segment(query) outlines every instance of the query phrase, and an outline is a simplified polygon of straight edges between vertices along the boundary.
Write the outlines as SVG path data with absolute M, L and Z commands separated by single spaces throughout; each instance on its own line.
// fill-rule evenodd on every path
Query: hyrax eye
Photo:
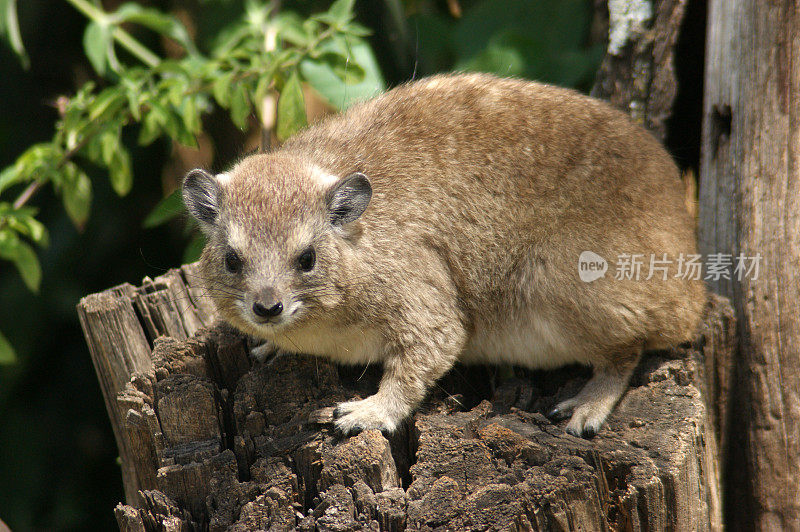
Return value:
M 243 262 L 237 253 L 233 250 L 228 250 L 225 256 L 225 266 L 227 270 L 232 273 L 237 273 L 241 271 L 242 266 Z
M 307 272 L 314 268 L 316 257 L 315 251 L 313 247 L 310 247 L 305 250 L 299 255 L 297 260 L 298 268 L 302 271 Z

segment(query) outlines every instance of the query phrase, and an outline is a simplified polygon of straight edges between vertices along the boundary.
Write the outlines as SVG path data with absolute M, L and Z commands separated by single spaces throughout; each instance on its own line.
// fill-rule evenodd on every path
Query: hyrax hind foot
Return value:
M 628 359 L 621 363 L 610 364 L 606 366 L 596 367 L 593 377 L 577 395 L 558 404 L 548 414 L 551 419 L 564 419 L 572 412 L 572 416 L 566 427 L 566 431 L 574 436 L 590 438 L 594 437 L 628 386 L 631 375 L 638 362 L 641 350 L 636 350 Z

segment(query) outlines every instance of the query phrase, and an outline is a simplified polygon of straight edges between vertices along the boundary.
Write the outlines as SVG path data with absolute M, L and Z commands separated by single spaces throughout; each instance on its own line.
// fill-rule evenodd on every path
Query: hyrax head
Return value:
M 354 223 L 367 207 L 373 193 L 369 180 L 361 173 L 335 176 L 312 164 L 281 155 L 255 155 L 245 159 L 228 173 L 213 175 L 199 169 L 189 172 L 183 183 L 183 197 L 188 210 L 198 221 L 208 241 L 201 257 L 200 267 L 207 293 L 213 300 L 223 319 L 251 335 L 270 338 L 299 324 L 313 319 L 337 304 L 342 297 L 341 284 L 337 281 L 345 240 L 354 234 Z

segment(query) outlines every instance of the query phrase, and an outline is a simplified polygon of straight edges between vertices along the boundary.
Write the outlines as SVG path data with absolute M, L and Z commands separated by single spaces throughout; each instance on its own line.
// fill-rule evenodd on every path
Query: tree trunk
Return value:
M 686 9 L 687 0 L 596 0 L 596 17 L 600 20 L 610 36 L 608 50 L 598 72 L 592 95 L 609 101 L 612 105 L 629 114 L 634 120 L 647 128 L 662 142 L 667 138 L 667 122 L 671 116 L 678 89 L 675 72 L 675 52 Z
M 713 290 L 732 299 L 739 325 L 735 381 L 730 425 L 726 432 L 729 524 L 736 530 L 800 530 L 800 423 L 800 325 L 797 320 L 800 313 L 800 178 L 800 9 L 795 1 L 710 0 L 705 89 L 703 148 L 700 185 L 700 222 L 701 250 L 704 254 L 723 253 L 733 256 L 762 257 L 758 279 L 749 276 L 711 281 Z

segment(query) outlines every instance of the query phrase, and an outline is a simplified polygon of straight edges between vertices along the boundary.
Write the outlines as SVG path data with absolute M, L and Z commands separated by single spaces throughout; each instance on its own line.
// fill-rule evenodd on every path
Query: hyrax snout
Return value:
M 692 220 L 686 211 L 679 174 L 669 155 L 646 131 L 603 102 L 563 89 L 531 82 L 474 74 L 439 76 L 404 85 L 302 131 L 274 153 L 248 156 L 227 173 L 190 172 L 184 182 L 184 200 L 208 237 L 201 261 L 202 276 L 222 318 L 247 334 L 264 339 L 286 351 L 308 353 L 351 364 L 382 363 L 385 372 L 376 395 L 337 406 L 335 425 L 345 434 L 372 427 L 392 432 L 420 403 L 430 386 L 457 361 L 519 364 L 533 368 L 553 368 L 574 362 L 594 366 L 594 376 L 577 396 L 556 406 L 554 415 L 572 415 L 566 429 L 577 435 L 595 434 L 622 394 L 643 349 L 670 346 L 691 338 L 706 302 L 703 282 L 687 278 L 674 269 L 680 257 L 696 253 Z M 602 271 L 602 261 L 615 261 L 623 255 L 671 260 L 673 265 L 654 275 L 614 275 L 614 270 Z M 578 269 L 579 259 L 587 251 L 596 263 L 591 281 Z

